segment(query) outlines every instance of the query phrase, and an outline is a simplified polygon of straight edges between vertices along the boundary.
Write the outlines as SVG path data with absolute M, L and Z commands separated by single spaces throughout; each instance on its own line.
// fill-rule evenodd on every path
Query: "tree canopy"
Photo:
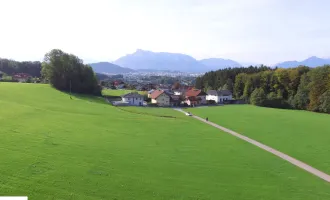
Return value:
M 255 105 L 280 108 L 306 109 L 312 111 L 330 113 L 329 104 L 330 106 L 330 66 L 326 65 L 321 67 L 311 68 L 304 66 L 293 68 L 284 69 L 284 68 L 273 69 L 263 66 L 259 68 L 255 67 L 245 68 L 224 69 L 207 73 L 203 76 L 196 79 L 196 87 L 204 90 L 211 89 L 228 89 L 232 91 L 235 98 L 238 99 L 243 99 Z M 233 82 L 230 88 L 230 79 Z
M 97 82 L 97 79 L 91 67 L 82 63 L 84 62 L 75 55 L 66 53 L 58 49 L 54 49 L 45 55 L 44 60 L 42 64 L 42 77 L 50 83 L 54 88 L 64 91 L 71 91 L 75 93 L 79 93 L 100 94 L 100 89 Z
M 12 60 L 6 59 L 1 59 L 0 57 L 0 71 L 7 74 L 11 76 L 17 73 L 26 73 L 34 77 L 40 77 L 41 75 L 41 62 L 37 61 L 32 62 L 30 61 L 26 61 L 20 62 Z

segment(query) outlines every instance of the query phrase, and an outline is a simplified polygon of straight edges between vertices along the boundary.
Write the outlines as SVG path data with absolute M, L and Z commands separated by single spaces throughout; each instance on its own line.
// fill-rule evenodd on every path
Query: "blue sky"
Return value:
M 21 60 L 41 60 L 45 53 L 54 48 L 59 48 L 65 51 L 76 54 L 87 62 L 96 61 L 111 61 L 140 49 L 162 52 L 184 53 L 199 59 L 214 57 L 231 59 L 241 62 L 249 62 L 271 64 L 287 60 L 301 60 L 311 56 L 330 58 L 330 11 L 330 1 L 324 0 L 165 0 L 61 0 L 54 1 L 46 0 L 1 0 L 0 20 L 1 24 L 0 39 L 0 57 Z

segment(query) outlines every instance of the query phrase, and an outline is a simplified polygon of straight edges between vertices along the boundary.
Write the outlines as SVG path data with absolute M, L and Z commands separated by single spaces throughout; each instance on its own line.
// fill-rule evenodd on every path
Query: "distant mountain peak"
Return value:
M 286 68 L 296 67 L 302 65 L 311 67 L 315 67 L 322 66 L 328 64 L 330 64 L 330 59 L 326 59 L 320 58 L 316 56 L 312 56 L 302 61 L 287 61 L 279 63 L 275 66 L 279 67 Z
M 120 74 L 127 73 L 135 71 L 134 70 L 127 68 L 122 67 L 114 64 L 113 63 L 105 62 L 99 62 L 97 63 L 93 63 L 89 64 L 93 69 L 94 72 L 99 73 L 107 73 L 116 74 Z
M 140 49 L 137 49 L 134 53 L 124 56 L 115 61 L 114 63 L 121 66 L 137 70 L 143 69 L 146 70 L 167 70 L 171 71 L 194 72 L 205 72 L 220 69 L 226 67 L 236 67 L 241 66 L 238 62 L 228 59 L 216 58 L 206 59 L 198 61 L 194 58 L 188 55 L 180 53 L 156 52 L 149 51 Z

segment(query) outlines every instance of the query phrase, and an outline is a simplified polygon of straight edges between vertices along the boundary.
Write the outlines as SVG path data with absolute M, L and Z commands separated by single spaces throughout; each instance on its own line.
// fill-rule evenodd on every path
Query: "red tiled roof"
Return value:
M 164 91 L 162 90 L 156 90 L 154 91 L 150 94 L 150 97 L 153 99 L 159 98 L 157 97 L 164 93 Z
M 197 102 L 198 100 L 199 99 L 195 96 L 190 96 L 185 99 L 188 100 L 192 102 Z
M 205 92 L 202 91 L 197 89 L 193 89 L 186 91 L 185 97 L 186 96 L 188 97 L 193 96 L 206 95 Z

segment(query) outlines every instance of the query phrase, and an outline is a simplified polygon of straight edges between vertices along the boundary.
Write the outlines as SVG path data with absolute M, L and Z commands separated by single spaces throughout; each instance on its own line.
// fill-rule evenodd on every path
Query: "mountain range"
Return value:
M 330 64 L 330 59 L 326 59 L 315 57 L 317 56 L 313 56 L 311 57 L 306 59 L 302 61 L 287 61 L 274 65 L 280 68 L 285 68 L 296 67 L 302 65 L 312 67 L 322 66 L 328 64 Z
M 188 55 L 178 53 L 156 52 L 149 51 L 138 49 L 137 51 L 131 54 L 126 55 L 120 58 L 112 63 L 107 62 L 93 63 L 89 64 L 95 72 L 100 73 L 111 73 L 115 74 L 122 73 L 127 73 L 137 71 L 149 72 L 164 71 L 198 72 L 199 73 L 230 67 L 235 67 L 246 66 L 246 64 L 242 64 L 236 61 L 231 60 L 227 59 L 217 58 L 213 58 L 198 60 Z M 314 56 L 302 61 L 287 61 L 280 63 L 276 64 L 275 66 L 283 68 L 295 67 L 301 65 L 305 65 L 311 67 L 321 66 L 325 64 L 330 64 L 330 59 L 326 59 L 320 58 Z

